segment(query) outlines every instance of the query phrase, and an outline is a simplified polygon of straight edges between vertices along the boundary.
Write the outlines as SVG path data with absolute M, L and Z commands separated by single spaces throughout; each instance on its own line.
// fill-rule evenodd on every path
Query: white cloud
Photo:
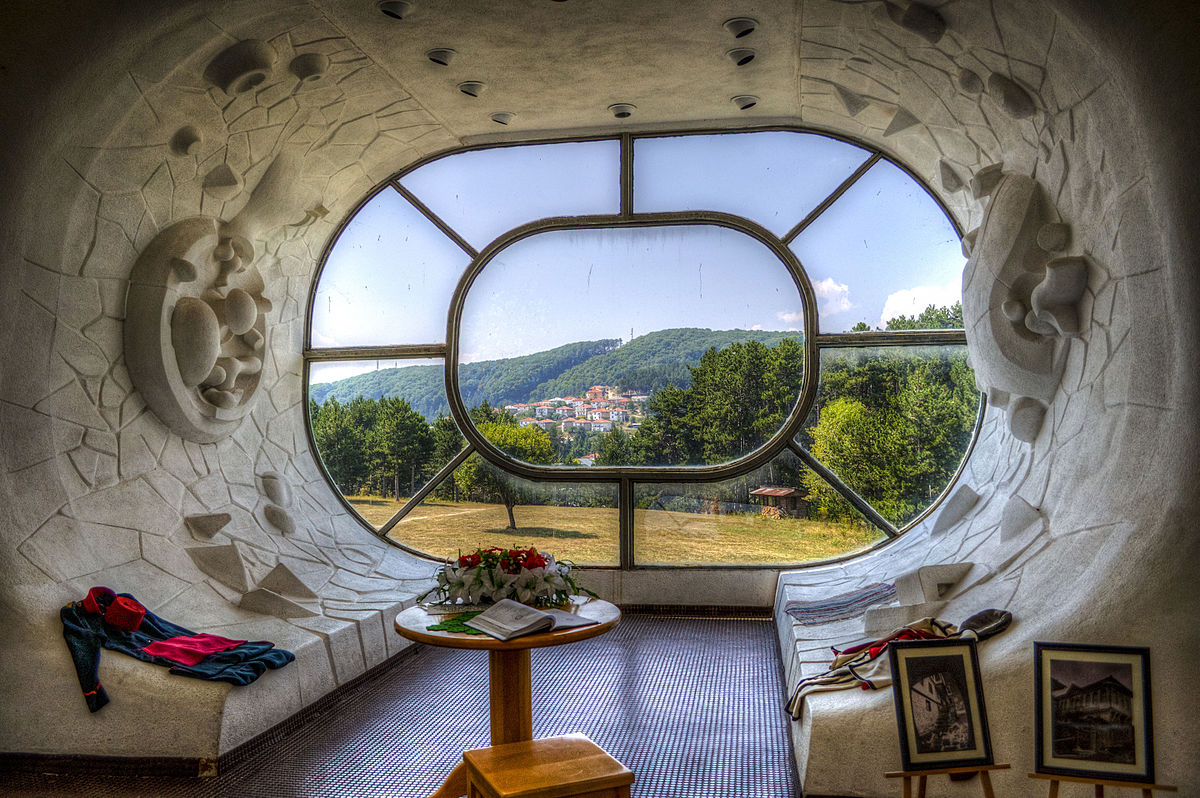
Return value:
M 930 305 L 950 307 L 961 299 L 961 278 L 955 277 L 943 286 L 918 286 L 898 291 L 889 295 L 885 301 L 878 325 L 881 329 L 886 327 L 887 320 L 901 316 L 917 316 Z
M 797 312 L 778 312 L 776 315 L 779 320 L 789 323 L 803 322 L 803 313 Z
M 762 324 L 755 324 L 749 329 L 754 330 L 760 330 L 764 329 Z
M 818 309 L 821 314 L 832 315 L 847 311 L 855 306 L 849 299 L 850 288 L 845 284 L 837 283 L 831 276 L 813 284 L 813 288 L 818 300 Z

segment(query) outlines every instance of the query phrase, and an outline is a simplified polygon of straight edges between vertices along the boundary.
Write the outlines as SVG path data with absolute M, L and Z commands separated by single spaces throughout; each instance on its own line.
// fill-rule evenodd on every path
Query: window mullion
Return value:
M 633 211 L 633 162 L 634 156 L 633 137 L 629 134 L 623 134 L 620 139 L 620 216 L 625 219 L 631 218 Z
M 783 244 L 788 245 L 797 237 L 852 186 L 860 178 L 882 158 L 882 154 L 877 151 L 861 165 L 826 198 L 782 238 Z
M 469 256 L 473 259 L 479 255 L 478 251 L 410 191 L 397 181 L 393 180 L 390 185 L 432 223 L 437 227 Z
M 967 345 L 966 334 L 964 329 L 946 329 L 942 330 L 902 330 L 847 333 L 824 333 L 816 335 L 816 342 L 819 347 L 829 347 L 840 348 L 934 346 L 953 345 Z
M 307 349 L 303 352 L 303 357 L 309 362 L 332 361 L 424 359 L 429 358 L 445 358 L 448 347 L 443 343 L 426 344 L 352 347 L 338 347 Z
M 619 525 L 618 540 L 619 546 L 618 553 L 619 563 L 621 570 L 631 570 L 634 566 L 634 498 L 633 481 L 629 478 L 622 478 L 619 483 L 618 502 L 618 513 Z
M 414 494 L 396 514 L 377 531 L 377 535 L 384 536 L 405 516 L 420 503 L 447 478 L 476 450 L 468 443 L 464 448 L 430 479 L 428 483 Z
M 863 514 L 870 521 L 885 532 L 890 539 L 898 536 L 899 530 L 891 523 L 876 511 L 870 504 L 851 489 L 835 474 L 803 447 L 793 441 L 788 444 L 792 450 L 809 468 L 815 472 L 840 494 L 857 510 Z

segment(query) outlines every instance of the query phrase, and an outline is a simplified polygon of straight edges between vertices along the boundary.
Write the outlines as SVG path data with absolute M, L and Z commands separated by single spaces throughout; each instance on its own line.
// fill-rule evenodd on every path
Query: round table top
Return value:
M 452 616 L 444 614 L 433 614 L 418 606 L 404 610 L 395 619 L 395 629 L 402 636 L 414 641 L 444 647 L 481 650 L 514 650 L 555 646 L 592 638 L 611 630 L 619 623 L 621 615 L 619 608 L 609 602 L 599 599 L 577 599 L 566 610 L 597 621 L 591 625 L 525 635 L 504 641 L 482 634 L 476 635 L 453 632 L 427 630 L 428 626 L 438 623 Z

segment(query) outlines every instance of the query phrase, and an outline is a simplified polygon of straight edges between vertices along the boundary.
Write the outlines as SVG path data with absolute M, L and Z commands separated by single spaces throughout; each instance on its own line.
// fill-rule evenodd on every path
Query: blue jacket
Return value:
M 161 618 L 148 611 L 135 631 L 127 631 L 105 621 L 102 615 L 85 609 L 83 602 L 73 602 L 60 609 L 64 637 L 74 662 L 81 688 L 90 711 L 95 712 L 110 701 L 97 676 L 101 647 L 123 653 L 143 661 L 170 668 L 170 673 L 199 679 L 224 681 L 237 685 L 244 685 L 254 681 L 268 669 L 279 669 L 296 658 L 291 652 L 275 648 L 273 643 L 263 641 L 243 643 L 231 649 L 207 655 L 197 665 L 185 665 L 160 656 L 151 655 L 142 649 L 149 644 L 178 637 L 191 637 L 195 633 Z

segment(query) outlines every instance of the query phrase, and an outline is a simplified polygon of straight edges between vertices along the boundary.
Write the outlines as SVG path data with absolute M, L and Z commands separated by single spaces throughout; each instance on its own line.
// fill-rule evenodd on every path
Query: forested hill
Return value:
M 698 328 L 676 328 L 658 331 L 641 336 L 618 348 L 593 357 L 536 386 L 527 398 L 534 401 L 556 396 L 579 395 L 593 384 L 618 386 L 623 390 L 649 394 L 672 383 L 679 387 L 688 387 L 691 374 L 686 367 L 698 364 L 702 355 L 711 348 L 723 349 L 734 343 L 755 340 L 772 347 L 785 338 L 802 338 L 801 332 L 730 330 L 717 331 Z
M 772 347 L 785 337 L 801 338 L 800 332 L 730 330 L 720 331 L 695 328 L 677 328 L 648 333 L 622 345 L 614 339 L 573 343 L 527 356 L 466 364 L 461 367 L 460 383 L 465 403 L 471 408 L 485 400 L 495 406 L 565 395 L 581 395 L 588 387 L 598 384 L 619 386 L 625 390 L 650 393 L 671 383 L 686 388 L 691 378 L 686 365 L 695 365 L 709 348 L 723 349 L 736 342 L 755 340 Z M 310 386 L 310 397 L 321 405 L 331 396 L 343 404 L 361 396 L 369 398 L 402 397 L 429 421 L 449 412 L 444 390 L 443 369 L 440 365 L 382 369 L 330 383 Z
M 494 406 L 525 401 L 536 386 L 583 362 L 616 348 L 621 343 L 616 338 L 593 341 L 578 342 L 522 357 L 469 363 L 460 367 L 460 384 L 464 400 L 470 408 L 486 400 Z M 360 396 L 368 398 L 397 397 L 406 399 L 415 410 L 431 421 L 442 415 L 450 415 L 444 385 L 444 369 L 441 364 L 377 370 L 334 382 L 310 386 L 310 397 L 320 405 L 332 396 L 343 404 Z

